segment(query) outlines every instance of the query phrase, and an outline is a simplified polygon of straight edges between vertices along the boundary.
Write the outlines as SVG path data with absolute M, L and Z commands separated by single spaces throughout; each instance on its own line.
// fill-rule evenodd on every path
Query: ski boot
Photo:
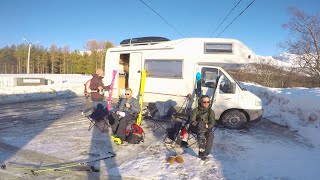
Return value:
M 205 151 L 206 145 L 206 139 L 204 135 L 204 133 L 200 133 L 199 137 L 198 138 L 199 149 L 199 153 L 203 153 Z
M 111 136 L 111 139 L 118 145 L 122 144 L 122 140 L 118 137 L 117 138 L 117 134 L 116 136 L 115 134 Z

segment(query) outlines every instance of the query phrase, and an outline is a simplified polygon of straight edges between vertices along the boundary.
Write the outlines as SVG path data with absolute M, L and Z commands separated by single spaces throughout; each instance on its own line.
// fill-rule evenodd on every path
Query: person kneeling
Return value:
M 125 141 L 126 135 L 124 131 L 130 123 L 134 121 L 137 117 L 140 111 L 140 106 L 138 100 L 132 97 L 132 91 L 129 87 L 125 91 L 125 98 L 121 100 L 118 111 L 112 113 L 110 118 L 109 119 L 109 123 L 111 126 L 113 133 L 116 137 L 121 139 L 121 141 Z
M 192 111 L 190 118 L 190 123 L 189 130 L 194 133 L 197 134 L 198 138 L 199 150 L 198 157 L 202 159 L 203 160 L 207 159 L 206 158 L 210 153 L 212 147 L 214 135 L 212 131 L 212 129 L 216 123 L 215 120 L 215 115 L 213 111 L 210 107 L 210 100 L 209 96 L 205 95 L 204 95 L 200 98 L 199 102 L 199 106 Z

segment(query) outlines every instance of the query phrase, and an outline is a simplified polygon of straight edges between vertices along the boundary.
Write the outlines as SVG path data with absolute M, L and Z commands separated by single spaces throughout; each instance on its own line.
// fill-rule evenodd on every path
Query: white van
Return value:
M 202 94 L 213 95 L 213 108 L 217 120 L 219 119 L 226 127 L 238 129 L 243 127 L 246 122 L 262 118 L 263 113 L 261 99 L 243 88 L 239 84 L 223 67 L 252 63 L 256 57 L 253 51 L 238 40 L 217 38 L 188 38 L 155 42 L 149 39 L 144 42 L 138 39 L 131 39 L 138 43 L 134 43 L 130 40 L 122 41 L 128 43 L 121 43 L 121 46 L 108 49 L 106 54 L 105 71 L 106 77 L 104 78 L 105 84 L 110 84 L 112 71 L 118 69 L 118 74 L 115 80 L 113 97 L 119 97 L 123 89 L 129 87 L 133 90 L 133 94 L 138 96 L 142 68 L 146 70 L 147 76 L 145 86 L 144 102 L 151 102 L 172 100 L 177 103 L 178 108 L 184 106 L 188 95 L 189 94 L 195 97 L 196 78 L 196 73 L 201 73 L 202 81 Z M 208 82 L 213 82 L 218 88 L 214 89 Z M 197 103 L 191 103 L 194 108 Z M 194 102 L 195 98 L 191 100 Z

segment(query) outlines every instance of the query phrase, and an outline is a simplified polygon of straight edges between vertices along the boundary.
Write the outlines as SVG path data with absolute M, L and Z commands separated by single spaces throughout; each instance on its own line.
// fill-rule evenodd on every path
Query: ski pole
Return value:
M 90 166 L 90 168 L 89 169 L 79 170 L 65 169 L 67 168 L 74 167 L 76 166 L 66 166 L 62 167 L 54 168 L 41 169 L 35 170 L 31 170 L 32 174 L 35 174 L 41 172 L 56 171 L 87 171 L 100 172 L 100 170 L 95 168 L 94 166 Z
M 112 155 L 107 157 L 97 159 L 95 160 L 83 162 L 73 164 L 61 165 L 59 167 L 55 168 L 51 168 L 35 169 L 37 170 L 32 169 L 31 172 L 34 174 L 40 172 L 53 171 L 57 171 L 61 169 L 69 168 L 74 167 L 81 165 L 88 164 L 94 162 L 100 161 L 102 160 L 111 158 L 116 157 L 116 154 L 111 152 L 107 152 Z M 91 166 L 92 171 L 95 171 L 96 173 L 94 166 L 93 167 Z

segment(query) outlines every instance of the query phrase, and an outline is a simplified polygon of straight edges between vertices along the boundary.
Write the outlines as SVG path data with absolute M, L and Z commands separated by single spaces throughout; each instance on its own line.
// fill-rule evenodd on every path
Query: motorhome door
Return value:
M 142 65 L 142 53 L 130 53 L 129 68 L 129 88 L 131 88 L 133 92 L 133 97 L 136 97 L 137 99 L 138 95 L 140 86 L 141 73 Z
M 238 104 L 238 93 L 236 93 L 236 87 L 235 83 L 231 77 L 221 68 L 212 66 L 202 66 L 198 69 L 201 69 L 202 81 L 202 94 L 207 95 L 208 95 L 212 98 L 213 96 L 213 104 L 212 108 L 213 108 L 216 115 L 218 117 L 226 110 L 228 109 L 237 108 Z M 216 88 L 216 89 L 212 88 L 212 83 L 213 81 Z

